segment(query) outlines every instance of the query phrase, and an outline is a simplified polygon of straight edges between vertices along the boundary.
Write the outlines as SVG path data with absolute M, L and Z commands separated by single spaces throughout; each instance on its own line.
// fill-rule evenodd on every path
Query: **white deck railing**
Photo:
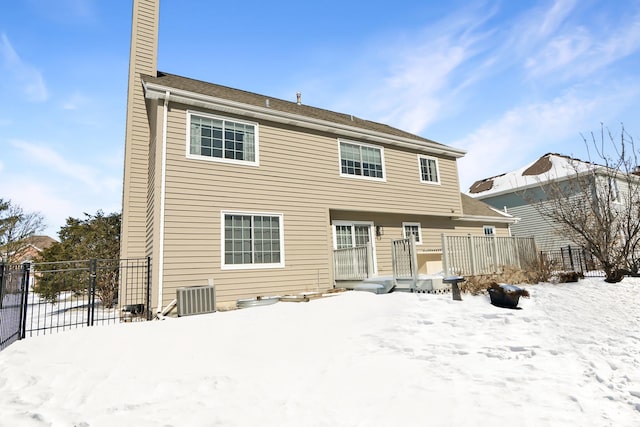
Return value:
M 343 280 L 363 280 L 373 275 L 373 270 L 372 249 L 370 244 L 366 246 L 340 249 L 334 250 L 334 280 L 338 281 Z
M 393 276 L 397 285 L 397 280 L 412 280 L 411 290 L 415 289 L 418 273 L 416 246 L 415 240 L 412 236 L 411 238 L 400 239 L 391 241 Z
M 502 272 L 505 266 L 511 266 L 521 269 L 531 268 L 537 261 L 537 251 L 534 238 L 483 236 L 447 236 L 442 234 L 443 256 L 443 267 L 445 275 L 473 275 L 498 273 Z

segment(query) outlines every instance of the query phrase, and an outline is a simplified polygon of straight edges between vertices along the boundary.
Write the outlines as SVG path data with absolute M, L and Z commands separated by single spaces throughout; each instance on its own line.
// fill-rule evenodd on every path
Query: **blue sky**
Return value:
M 589 158 L 581 135 L 599 131 L 601 122 L 619 134 L 620 124 L 639 142 L 640 135 L 640 0 L 594 1 L 587 0 L 493 1 L 370 1 L 366 3 L 329 0 L 321 2 L 265 1 L 224 2 L 163 0 L 161 4 L 158 66 L 160 70 L 293 101 L 297 91 L 302 92 L 303 103 L 392 125 L 469 152 L 458 161 L 463 192 L 474 180 L 514 170 L 546 153 L 557 152 L 585 159 Z M 102 209 L 107 213 L 121 210 L 126 93 L 131 21 L 131 0 L 25 0 L 4 4 L 0 17 L 0 195 L 30 211 L 41 211 L 47 223 L 46 233 L 55 237 L 68 216 L 77 217 Z

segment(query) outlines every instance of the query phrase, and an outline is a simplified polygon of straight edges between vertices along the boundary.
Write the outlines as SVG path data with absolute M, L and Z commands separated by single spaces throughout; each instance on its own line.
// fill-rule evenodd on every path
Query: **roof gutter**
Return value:
M 520 218 L 512 217 L 502 217 L 504 218 L 489 216 L 482 216 L 466 215 L 462 215 L 464 216 L 451 218 L 455 221 L 478 222 L 488 222 L 499 223 L 514 224 L 518 222 Z
M 169 96 L 172 102 L 246 116 L 272 121 L 285 124 L 298 126 L 355 138 L 365 141 L 389 144 L 400 147 L 419 150 L 426 153 L 442 155 L 457 158 L 462 157 L 466 154 L 465 150 L 449 147 L 433 142 L 419 141 L 383 133 L 295 114 L 288 113 L 268 108 L 247 104 L 173 88 L 143 81 L 146 99 L 162 99 L 169 101 Z

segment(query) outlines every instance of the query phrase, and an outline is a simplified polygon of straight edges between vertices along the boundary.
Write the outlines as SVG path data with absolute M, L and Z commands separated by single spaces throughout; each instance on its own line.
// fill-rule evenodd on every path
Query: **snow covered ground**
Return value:
M 600 279 L 586 279 L 575 284 L 527 286 L 532 298 L 520 300 L 521 311 L 490 306 L 487 296 L 463 296 L 463 302 L 451 300 L 451 295 L 394 293 L 382 296 L 356 291 L 306 303 L 280 303 L 270 306 L 161 321 L 90 328 L 21 340 L 0 353 L 0 425 L 5 426 L 410 426 L 640 426 L 640 279 L 627 278 L 620 284 L 606 284 Z

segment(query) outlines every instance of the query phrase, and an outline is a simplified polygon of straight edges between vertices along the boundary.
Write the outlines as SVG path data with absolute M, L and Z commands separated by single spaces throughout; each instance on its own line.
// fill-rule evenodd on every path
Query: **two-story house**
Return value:
M 574 185 L 569 185 L 570 182 L 577 183 L 577 179 L 583 182 L 587 192 L 592 193 L 592 197 L 598 197 L 596 193 L 603 190 L 612 190 L 608 196 L 613 204 L 621 206 L 627 192 L 629 175 L 609 170 L 604 166 L 554 153 L 548 153 L 533 162 L 513 171 L 479 180 L 472 184 L 468 191 L 469 195 L 490 205 L 497 209 L 503 209 L 519 219 L 511 228 L 512 235 L 522 237 L 534 237 L 540 250 L 556 250 L 569 246 L 577 247 L 577 244 L 569 239 L 555 223 L 543 213 L 544 209 L 540 209 L 540 205 L 553 206 L 548 199 L 553 196 L 553 189 L 549 187 L 549 183 L 553 183 L 554 187 L 563 186 L 567 198 L 581 196 L 573 193 L 584 191 Z
M 442 233 L 455 234 L 482 233 L 506 236 L 514 219 L 460 193 L 456 160 L 464 155 L 463 151 L 386 125 L 303 104 L 300 94 L 293 102 L 157 71 L 156 67 L 159 9 L 158 0 L 134 0 L 126 135 L 121 256 L 126 257 L 152 256 L 153 308 L 160 310 L 176 297 L 176 288 L 214 283 L 219 304 L 259 295 L 278 295 L 313 290 L 325 290 L 336 286 L 333 268 L 334 250 L 364 246 L 371 248 L 373 275 L 391 274 L 392 264 L 390 240 L 412 236 L 421 250 L 420 264 L 423 272 L 438 272 Z

